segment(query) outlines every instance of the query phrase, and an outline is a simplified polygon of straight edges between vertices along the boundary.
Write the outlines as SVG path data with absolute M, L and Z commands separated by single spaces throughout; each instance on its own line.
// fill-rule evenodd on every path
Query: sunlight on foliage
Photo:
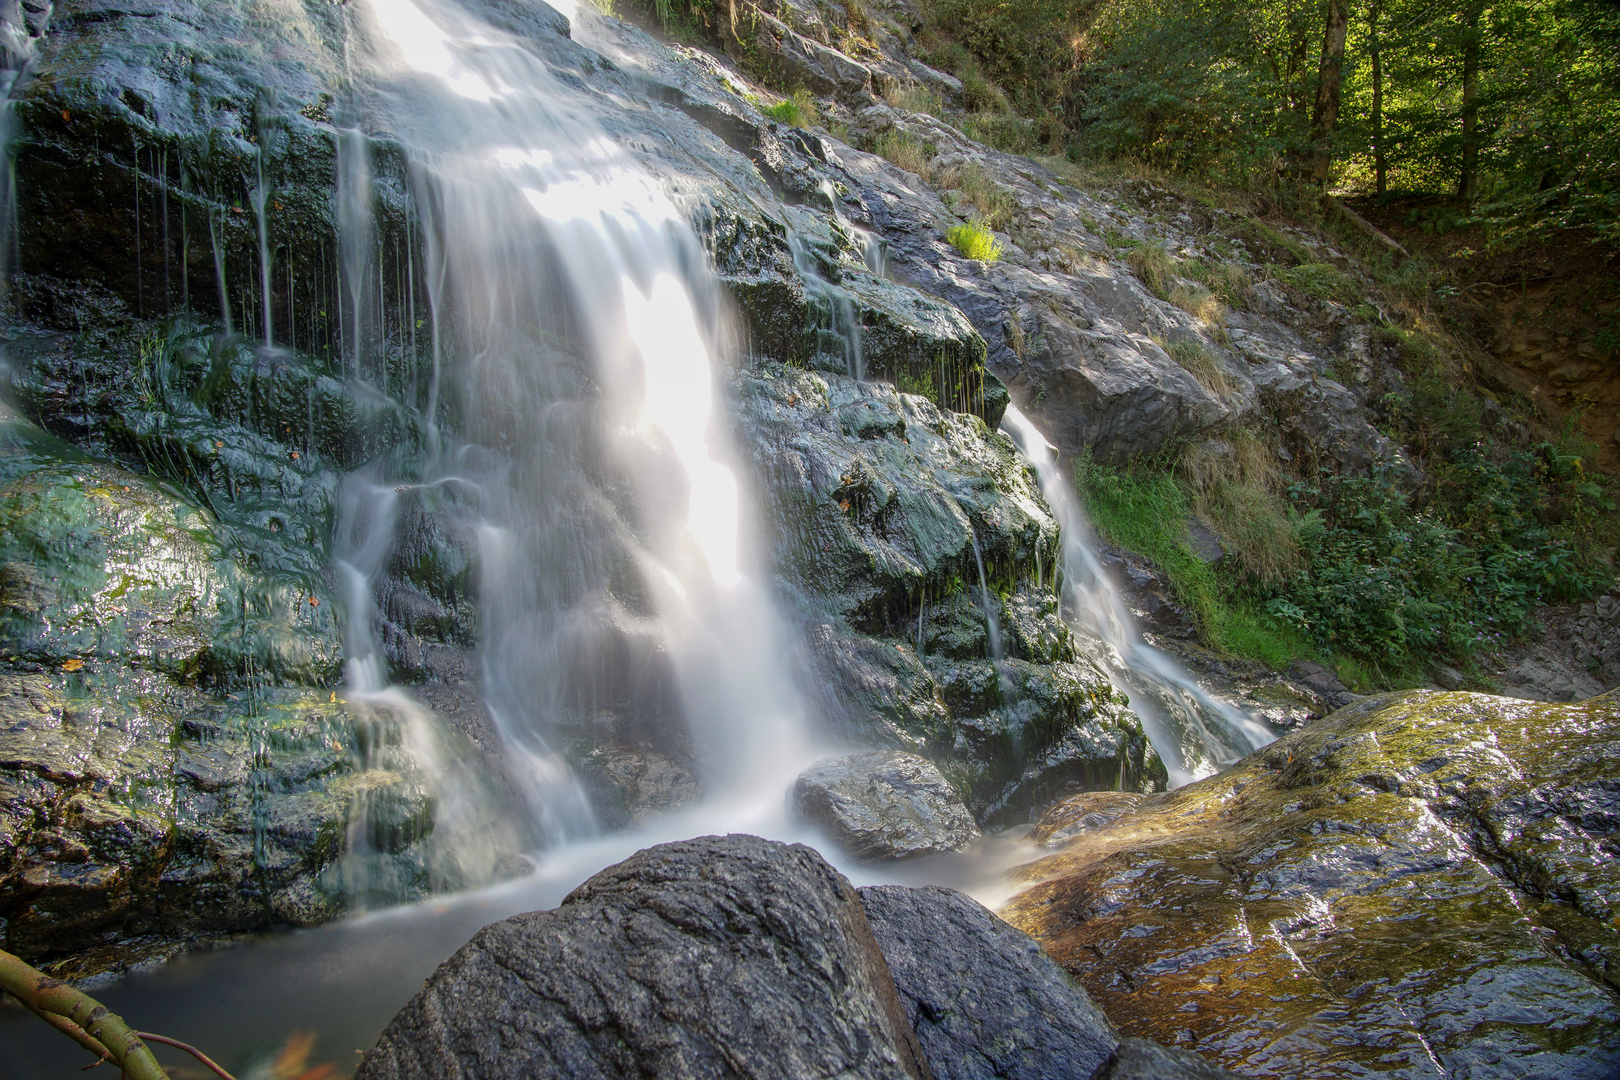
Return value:
M 946 234 L 946 240 L 967 258 L 988 262 L 996 262 L 1003 253 L 1004 247 L 988 227 L 978 222 L 971 222 L 950 228 Z

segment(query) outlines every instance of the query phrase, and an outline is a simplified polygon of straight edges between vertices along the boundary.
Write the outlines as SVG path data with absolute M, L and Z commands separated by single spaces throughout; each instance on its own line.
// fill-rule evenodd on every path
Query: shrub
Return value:
M 986 262 L 993 262 L 999 259 L 1004 249 L 1000 242 L 989 228 L 981 222 L 975 221 L 956 226 L 947 231 L 946 238 L 965 257 Z

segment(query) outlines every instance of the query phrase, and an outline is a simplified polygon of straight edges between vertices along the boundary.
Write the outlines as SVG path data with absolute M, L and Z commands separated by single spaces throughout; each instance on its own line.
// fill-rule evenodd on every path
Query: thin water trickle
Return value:
M 15 166 L 13 155 L 13 145 L 18 129 L 15 111 L 14 93 L 20 80 L 25 77 L 36 54 L 39 38 L 30 28 L 20 4 L 13 0 L 7 0 L 0 8 L 0 300 L 5 298 L 11 275 L 17 264 L 19 241 L 17 215 Z M 45 1 L 35 13 L 35 26 L 41 28 L 48 24 L 54 5 Z
M 1096 556 L 1091 532 L 1076 498 L 1059 467 L 1056 451 L 1028 418 L 1014 406 L 1008 406 L 1001 425 L 1036 469 L 1043 492 L 1062 530 L 1062 609 L 1065 619 L 1088 640 L 1099 646 L 1091 651 L 1117 688 L 1126 693 L 1169 773 L 1172 786 L 1179 786 L 1203 777 L 1270 742 L 1274 737 L 1265 726 L 1247 713 L 1212 696 L 1174 659 L 1145 641 L 1116 588 Z
M 253 206 L 257 231 L 261 293 L 261 309 L 263 317 L 263 340 L 266 347 L 274 347 L 273 320 L 271 300 L 271 264 L 267 212 L 270 195 L 265 168 L 266 149 L 264 133 L 261 129 L 260 139 L 255 156 L 256 183 L 249 195 Z
M 861 330 L 855 301 L 849 291 L 829 281 L 820 264 L 820 257 L 812 244 L 801 235 L 789 233 L 789 244 L 795 267 L 804 282 L 808 298 L 819 316 L 816 329 L 818 351 L 835 354 L 841 360 L 845 373 L 859 380 L 866 378 Z

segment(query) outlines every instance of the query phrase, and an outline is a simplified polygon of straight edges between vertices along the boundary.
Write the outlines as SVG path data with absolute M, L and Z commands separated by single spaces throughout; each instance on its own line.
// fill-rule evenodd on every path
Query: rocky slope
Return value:
M 1616 802 L 1620 706 L 1613 693 L 1575 705 L 1534 704 L 1476 694 L 1417 692 L 1365 699 L 1280 740 L 1216 777 L 1159 796 L 1101 793 L 1076 796 L 1046 812 L 1032 835 L 1059 851 L 1019 871 L 1032 884 L 1004 909 L 1005 918 L 1035 936 L 1128 1032 L 1193 1049 L 1241 1073 L 1258 1076 L 1608 1077 L 1620 1067 L 1620 983 L 1616 979 Z

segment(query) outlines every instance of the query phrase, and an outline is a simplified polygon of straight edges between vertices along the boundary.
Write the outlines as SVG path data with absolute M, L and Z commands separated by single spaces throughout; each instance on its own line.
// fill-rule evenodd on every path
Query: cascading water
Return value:
M 1001 425 L 1036 469 L 1046 498 L 1059 523 L 1064 540 L 1061 576 L 1064 618 L 1083 636 L 1100 645 L 1092 653 L 1119 689 L 1126 693 L 1169 773 L 1173 787 L 1207 775 L 1273 740 L 1272 734 L 1250 715 L 1211 696 L 1175 660 L 1146 642 L 1094 552 L 1088 526 L 1058 464 L 1056 452 L 1030 420 L 1017 408 L 1009 405 Z
M 601 735 L 687 744 L 711 801 L 742 798 L 781 812 L 781 793 L 808 757 L 784 642 L 762 587 L 754 580 L 724 426 L 714 424 L 718 290 L 696 237 L 657 183 L 595 124 L 585 95 L 554 77 L 532 46 L 443 0 L 372 0 L 355 15 L 358 116 L 405 145 L 422 241 L 434 366 L 424 458 L 379 485 L 399 488 L 477 547 L 484 702 L 506 743 L 543 841 L 552 847 L 592 833 L 589 803 L 563 760 L 563 740 Z M 344 251 L 362 253 L 370 243 L 363 138 L 357 127 L 345 133 Z M 350 635 L 350 694 L 382 693 L 381 678 L 356 660 L 376 649 L 368 632 Z M 350 618 L 363 619 L 368 591 L 387 558 L 368 558 L 357 574 Z M 350 308 L 362 308 L 364 259 L 344 257 Z M 364 371 L 365 333 L 355 310 L 351 350 Z
M 12 146 L 17 130 L 12 94 L 19 81 L 25 74 L 36 53 L 40 35 L 50 19 L 53 4 L 47 2 L 37 6 L 38 10 L 27 13 L 16 0 L 6 0 L 0 7 L 0 290 L 8 285 L 10 271 L 15 267 L 18 236 L 16 217 L 16 185 Z

